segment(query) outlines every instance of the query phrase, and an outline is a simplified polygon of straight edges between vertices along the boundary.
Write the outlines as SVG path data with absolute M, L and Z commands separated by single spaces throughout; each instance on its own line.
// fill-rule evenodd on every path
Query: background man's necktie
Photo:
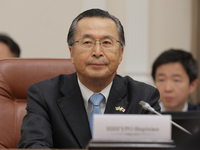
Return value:
M 92 112 L 90 116 L 89 122 L 92 135 L 93 135 L 93 115 L 96 114 L 102 114 L 100 106 L 100 104 L 104 98 L 104 96 L 103 95 L 99 93 L 100 94 L 94 94 L 90 97 L 89 101 L 93 104 L 93 108 Z

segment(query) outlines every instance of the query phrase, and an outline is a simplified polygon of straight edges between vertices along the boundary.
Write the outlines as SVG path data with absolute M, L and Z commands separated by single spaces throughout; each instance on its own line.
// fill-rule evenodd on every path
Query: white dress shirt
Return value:
M 187 112 L 188 110 L 188 102 L 186 102 L 182 110 L 182 112 Z M 161 112 L 165 112 L 166 110 L 164 107 L 163 103 L 160 101 L 159 103 L 161 108 Z
M 90 101 L 89 103 L 89 99 L 94 93 L 94 92 L 90 90 L 81 83 L 79 79 L 78 78 L 78 82 L 81 92 L 82 96 L 84 100 L 84 104 L 87 112 L 88 118 L 89 119 L 93 109 L 93 105 Z M 109 85 L 100 92 L 98 93 L 100 93 L 105 97 L 103 101 L 101 102 L 100 106 L 102 114 L 104 114 L 106 106 L 107 101 L 110 91 L 112 85 L 112 81 Z

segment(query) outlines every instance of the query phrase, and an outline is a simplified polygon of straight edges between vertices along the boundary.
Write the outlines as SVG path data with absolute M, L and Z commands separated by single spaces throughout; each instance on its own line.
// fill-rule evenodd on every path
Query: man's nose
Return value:
M 103 56 L 101 42 L 98 40 L 97 39 L 94 43 L 93 52 L 93 56 L 98 57 L 99 57 Z
M 166 81 L 165 86 L 165 90 L 168 91 L 172 91 L 173 89 L 173 83 L 170 81 Z

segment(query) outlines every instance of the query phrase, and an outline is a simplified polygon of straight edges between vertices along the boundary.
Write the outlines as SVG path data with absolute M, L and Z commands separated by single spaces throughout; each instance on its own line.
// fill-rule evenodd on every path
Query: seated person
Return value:
M 200 110 L 199 106 L 189 103 L 188 100 L 189 95 L 194 92 L 198 84 L 198 67 L 197 63 L 191 54 L 191 53 L 181 50 L 171 49 L 164 52 L 157 58 L 153 64 L 152 69 L 152 76 L 154 80 L 156 88 L 159 90 L 160 94 L 160 100 L 161 112 L 168 111 L 187 111 Z
M 73 21 L 69 30 L 68 39 L 67 39 L 70 52 L 71 60 L 77 72 L 69 75 L 60 75 L 56 77 L 36 83 L 30 86 L 28 90 L 27 107 L 27 113 L 23 120 L 21 131 L 21 138 L 18 144 L 18 148 L 66 148 L 86 148 L 92 136 L 93 126 L 92 122 L 94 113 L 103 114 L 147 114 L 151 112 L 143 109 L 138 103 L 142 100 L 148 102 L 155 110 L 160 112 L 160 107 L 158 102 L 159 98 L 159 93 L 157 89 L 152 86 L 134 80 L 128 76 L 123 77 L 115 73 L 122 59 L 125 43 L 124 32 L 123 27 L 120 22 L 115 16 L 111 15 L 106 11 L 99 9 L 90 9 L 77 16 Z M 120 105 L 121 111 L 117 109 Z
M 0 58 L 5 58 L 16 57 L 20 57 L 20 49 L 17 43 L 12 39 L 8 36 L 3 34 L 0 34 Z

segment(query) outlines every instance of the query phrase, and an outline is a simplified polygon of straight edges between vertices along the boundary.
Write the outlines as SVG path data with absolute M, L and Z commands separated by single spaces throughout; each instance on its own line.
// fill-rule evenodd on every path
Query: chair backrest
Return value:
M 30 59 L 14 58 L 12 59 L 1 59 L 0 62 L 0 148 L 16 148 L 19 141 L 21 137 L 21 133 L 20 132 L 21 128 L 22 120 L 26 112 L 25 108 L 27 103 L 27 90 L 30 85 L 36 82 L 41 81 L 45 79 L 49 79 L 56 76 L 60 74 L 70 74 L 75 72 L 75 69 L 70 59 Z

